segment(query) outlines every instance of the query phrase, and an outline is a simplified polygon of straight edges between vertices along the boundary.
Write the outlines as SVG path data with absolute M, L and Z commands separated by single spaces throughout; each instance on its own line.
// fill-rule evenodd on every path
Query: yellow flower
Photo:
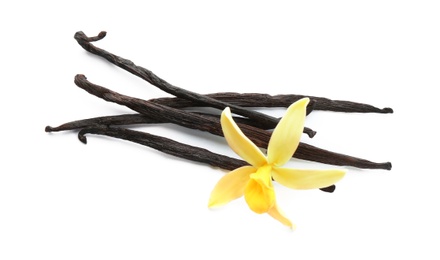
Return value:
M 233 120 L 230 109 L 226 107 L 221 116 L 221 124 L 224 135 L 230 147 L 250 165 L 238 168 L 230 172 L 221 178 L 213 189 L 208 203 L 209 207 L 221 206 L 244 195 L 245 200 L 251 210 L 259 214 L 267 213 L 285 225 L 293 228 L 293 224 L 281 211 L 276 202 L 272 179 L 287 187 L 295 189 L 316 189 L 330 186 L 341 179 L 346 173 L 341 170 L 309 170 L 281 168 L 291 158 L 298 147 L 303 130 L 306 113 L 306 109 L 309 99 L 303 98 L 290 106 L 274 130 L 268 145 L 266 157 L 262 152 L 253 142 L 246 137 Z

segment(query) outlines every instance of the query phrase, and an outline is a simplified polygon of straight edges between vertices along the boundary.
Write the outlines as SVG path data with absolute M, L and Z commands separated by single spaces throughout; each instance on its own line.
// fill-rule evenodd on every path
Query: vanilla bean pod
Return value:
M 303 95 L 291 94 L 272 95 L 259 93 L 246 93 L 224 92 L 207 94 L 204 95 L 231 104 L 238 105 L 244 107 L 288 107 L 293 103 L 305 97 L 307 97 L 314 101 L 313 110 L 318 110 L 340 112 L 377 113 L 393 113 L 392 109 L 387 107 L 382 109 L 368 104 L 341 100 L 332 100 L 327 98 Z M 203 104 L 189 100 L 180 98 L 165 97 L 163 98 L 150 99 L 150 101 L 175 108 L 198 107 L 203 106 Z
M 237 105 L 231 104 L 206 96 L 174 86 L 156 75 L 151 71 L 140 66 L 135 65 L 132 61 L 118 56 L 98 47 L 94 46 L 91 42 L 100 40 L 105 37 L 106 32 L 100 32 L 98 36 L 94 37 L 87 37 L 82 31 L 75 33 L 74 37 L 83 48 L 89 52 L 104 58 L 115 65 L 143 79 L 162 90 L 177 97 L 182 98 L 222 110 L 227 107 L 230 107 L 232 112 L 258 121 L 269 128 L 273 128 L 278 124 L 279 119 L 267 115 L 256 111 L 249 110 Z M 310 132 L 308 132 L 308 133 L 310 137 Z
M 142 114 L 123 114 L 119 115 L 96 117 L 87 119 L 77 120 L 65 123 L 55 127 L 50 126 L 46 126 L 45 131 L 48 132 L 55 132 L 72 130 L 95 126 L 111 126 L 126 125 L 149 124 L 156 124 L 160 122 Z M 259 125 L 252 121 L 246 118 L 238 117 L 233 117 L 235 122 L 239 124 L 245 124 L 263 129 Z M 212 119 L 219 118 L 219 115 L 215 115 L 195 112 L 195 114 L 205 117 L 212 118 Z
M 101 32 L 98 36 L 92 37 L 88 37 L 81 31 L 76 33 L 74 37 L 81 46 L 86 50 L 101 57 L 143 79 L 166 92 L 182 98 L 176 104 L 181 103 L 181 106 L 199 106 L 206 105 L 218 108 L 223 109 L 227 106 L 231 107 L 234 113 L 253 118 L 260 118 L 264 123 L 268 115 L 255 113 L 242 108 L 251 106 L 266 107 L 274 107 L 278 104 L 284 104 L 283 106 L 287 107 L 294 102 L 304 97 L 308 97 L 317 103 L 313 110 L 324 110 L 341 112 L 382 113 L 391 113 L 394 111 L 390 108 L 385 108 L 381 109 L 370 105 L 348 101 L 336 100 L 320 97 L 301 95 L 291 95 L 293 94 L 271 96 L 267 94 L 249 93 L 250 94 L 228 93 L 220 93 L 204 95 L 192 92 L 173 86 L 150 71 L 140 66 L 135 65 L 132 61 L 125 59 L 95 46 L 89 42 L 98 41 L 105 37 L 106 32 Z M 274 127 L 274 118 L 269 118 L 270 123 L 268 127 Z M 158 102 L 177 102 L 174 100 L 161 100 Z M 311 113 L 311 106 L 308 108 Z M 171 103 L 165 104 L 171 106 Z
M 111 127 L 97 125 L 84 128 L 79 131 L 78 136 L 79 140 L 84 143 L 88 143 L 85 134 L 91 134 L 104 135 L 137 143 L 177 157 L 206 164 L 227 170 L 233 170 L 248 164 L 244 161 L 226 156 L 214 153 L 206 149 L 181 143 L 168 138 L 163 137 L 139 131 L 117 127 Z
M 75 78 L 75 84 L 88 92 L 107 101 L 126 106 L 131 109 L 156 120 L 161 123 L 173 123 L 185 127 L 209 132 L 216 135 L 223 135 L 219 120 L 209 118 L 185 111 L 157 104 L 140 99 L 126 96 L 89 82 L 84 75 L 77 75 Z M 344 166 L 351 166 L 360 168 L 377 169 L 382 169 L 391 170 L 391 162 L 377 163 L 366 160 L 332 152 L 303 143 L 300 143 L 293 157 L 301 159 L 329 164 Z M 240 124 L 240 127 L 246 136 L 248 136 L 257 146 L 265 148 L 267 147 L 271 134 L 270 132 L 244 124 Z
M 103 135 L 125 140 L 129 141 L 153 148 L 162 152 L 168 154 L 181 158 L 210 165 L 216 167 L 230 171 L 249 164 L 244 161 L 219 154 L 218 154 L 202 148 L 185 144 L 163 137 L 143 132 L 117 127 L 110 127 L 95 125 L 97 126 L 86 127 L 79 131 L 78 136 L 79 140 L 85 144 L 87 143 L 86 134 L 92 134 Z M 333 192 L 336 188 L 334 184 L 328 187 L 321 188 L 322 191 L 329 192 Z
M 358 103 L 347 101 L 340 101 L 323 98 L 291 94 L 279 95 L 272 96 L 267 94 L 255 93 L 244 93 L 223 92 L 219 93 L 205 94 L 208 96 L 234 104 L 240 105 L 246 107 L 288 107 L 294 102 L 304 97 L 315 98 L 314 110 L 321 110 L 343 112 L 381 113 L 393 112 L 391 108 L 380 109 L 367 104 Z M 51 132 L 77 129 L 93 125 L 128 125 L 148 123 L 159 123 L 141 114 L 126 114 L 122 115 L 106 116 L 74 121 L 55 127 L 47 126 L 46 132 Z M 147 101 L 174 108 L 183 108 L 200 106 L 200 104 L 181 98 L 167 98 L 161 98 L 151 99 Z M 240 117 L 233 117 L 236 122 L 253 126 L 263 129 L 268 129 L 263 125 L 259 124 L 258 121 Z M 200 115 L 215 116 L 198 112 L 193 112 Z

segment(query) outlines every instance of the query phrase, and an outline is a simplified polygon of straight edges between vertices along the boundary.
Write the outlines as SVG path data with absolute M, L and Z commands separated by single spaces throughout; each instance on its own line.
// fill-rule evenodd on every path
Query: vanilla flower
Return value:
M 295 189 L 316 189 L 330 186 L 341 179 L 346 172 L 339 170 L 310 170 L 282 168 L 285 163 L 289 161 L 298 147 L 303 130 L 306 113 L 306 109 L 309 99 L 303 98 L 290 106 L 274 130 L 267 148 L 267 156 L 250 140 L 245 136 L 234 121 L 229 108 L 224 109 L 221 116 L 222 129 L 227 142 L 234 152 L 250 164 L 236 169 L 228 173 L 219 180 L 212 192 L 208 203 L 209 207 L 221 206 L 244 195 L 245 200 L 251 210 L 259 214 L 267 213 L 285 225 L 293 228 L 291 221 L 282 213 L 277 204 L 272 179 L 287 187 Z

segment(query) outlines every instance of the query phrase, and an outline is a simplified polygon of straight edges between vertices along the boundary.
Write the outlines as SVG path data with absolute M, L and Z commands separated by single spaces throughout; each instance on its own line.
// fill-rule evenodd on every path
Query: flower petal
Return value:
M 275 202 L 275 194 L 272 183 L 270 172 L 271 172 L 271 168 L 268 164 L 264 166 L 259 168 L 256 173 L 250 175 L 250 179 L 245 188 L 244 195 L 246 201 L 250 209 L 259 214 L 268 212 L 273 206 Z
M 278 168 L 273 167 L 272 172 L 272 176 L 274 180 L 287 187 L 295 189 L 314 189 L 327 187 L 342 179 L 346 172 L 342 170 L 304 170 L 300 169 Z
M 255 167 L 259 167 L 266 164 L 266 157 L 256 145 L 248 138 L 244 135 L 235 122 L 232 117 L 231 112 L 229 107 L 224 109 L 221 115 L 221 124 L 224 135 L 228 143 L 232 150 L 247 162 Z
M 290 228 L 295 229 L 295 225 L 289 220 L 279 208 L 276 202 L 274 205 L 268 212 L 269 215 L 283 224 L 290 227 Z
M 306 107 L 309 102 L 309 98 L 303 98 L 289 106 L 285 114 L 274 130 L 268 145 L 267 156 L 268 163 L 276 166 L 280 166 L 284 164 L 289 160 L 290 160 L 297 148 L 303 131 L 306 113 Z
M 244 191 L 245 187 L 249 180 L 251 174 L 256 172 L 256 168 L 249 166 L 243 166 L 232 171 L 223 176 L 217 183 L 212 192 L 208 203 L 208 207 L 214 207 L 223 205 L 233 200 L 243 196 Z

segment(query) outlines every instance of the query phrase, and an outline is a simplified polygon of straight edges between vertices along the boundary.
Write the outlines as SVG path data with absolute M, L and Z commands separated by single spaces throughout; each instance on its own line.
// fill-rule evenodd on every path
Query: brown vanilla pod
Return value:
M 91 42 L 97 41 L 105 37 L 106 32 L 100 32 L 96 37 L 89 37 L 79 30 L 74 36 L 80 46 L 81 46 L 90 53 L 97 55 L 107 60 L 113 64 L 141 78 L 162 90 L 177 97 L 189 100 L 222 110 L 229 106 L 233 113 L 240 115 L 259 121 L 260 124 L 264 125 L 268 128 L 274 128 L 278 123 L 280 119 L 259 112 L 243 108 L 243 107 L 225 102 L 194 92 L 172 85 L 156 75 L 151 71 L 135 64 L 131 61 L 111 53 L 103 49 L 94 46 Z M 317 133 L 305 126 L 304 131 L 309 137 L 313 137 Z M 309 113 L 311 111 L 309 106 Z
M 75 78 L 75 83 L 78 87 L 82 88 L 88 92 L 107 101 L 116 103 L 127 107 L 137 112 L 154 119 L 162 123 L 173 123 L 185 127 L 199 130 L 222 136 L 221 126 L 219 120 L 209 118 L 186 111 L 168 107 L 137 98 L 126 96 L 92 83 L 88 81 L 84 75 L 79 74 Z M 391 170 L 391 162 L 377 163 L 362 159 L 350 156 L 332 152 L 303 143 L 300 143 L 294 157 L 301 159 L 334 165 L 345 166 L 351 166 L 359 168 L 376 169 L 382 169 Z M 267 147 L 271 133 L 267 131 L 241 123 L 240 127 L 246 136 L 247 136 L 258 146 L 263 148 Z
M 167 138 L 139 131 L 117 127 L 111 127 L 99 125 L 96 125 L 84 128 L 79 131 L 78 136 L 79 140 L 85 144 L 87 143 L 87 139 L 85 135 L 88 134 L 104 135 L 140 144 L 140 145 L 147 146 L 167 154 L 192 161 L 201 163 L 231 171 L 243 166 L 248 165 L 248 163 L 242 160 L 211 152 L 209 150 L 175 141 Z M 333 192 L 337 186 L 332 185 L 321 189 L 321 190 L 327 192 Z

